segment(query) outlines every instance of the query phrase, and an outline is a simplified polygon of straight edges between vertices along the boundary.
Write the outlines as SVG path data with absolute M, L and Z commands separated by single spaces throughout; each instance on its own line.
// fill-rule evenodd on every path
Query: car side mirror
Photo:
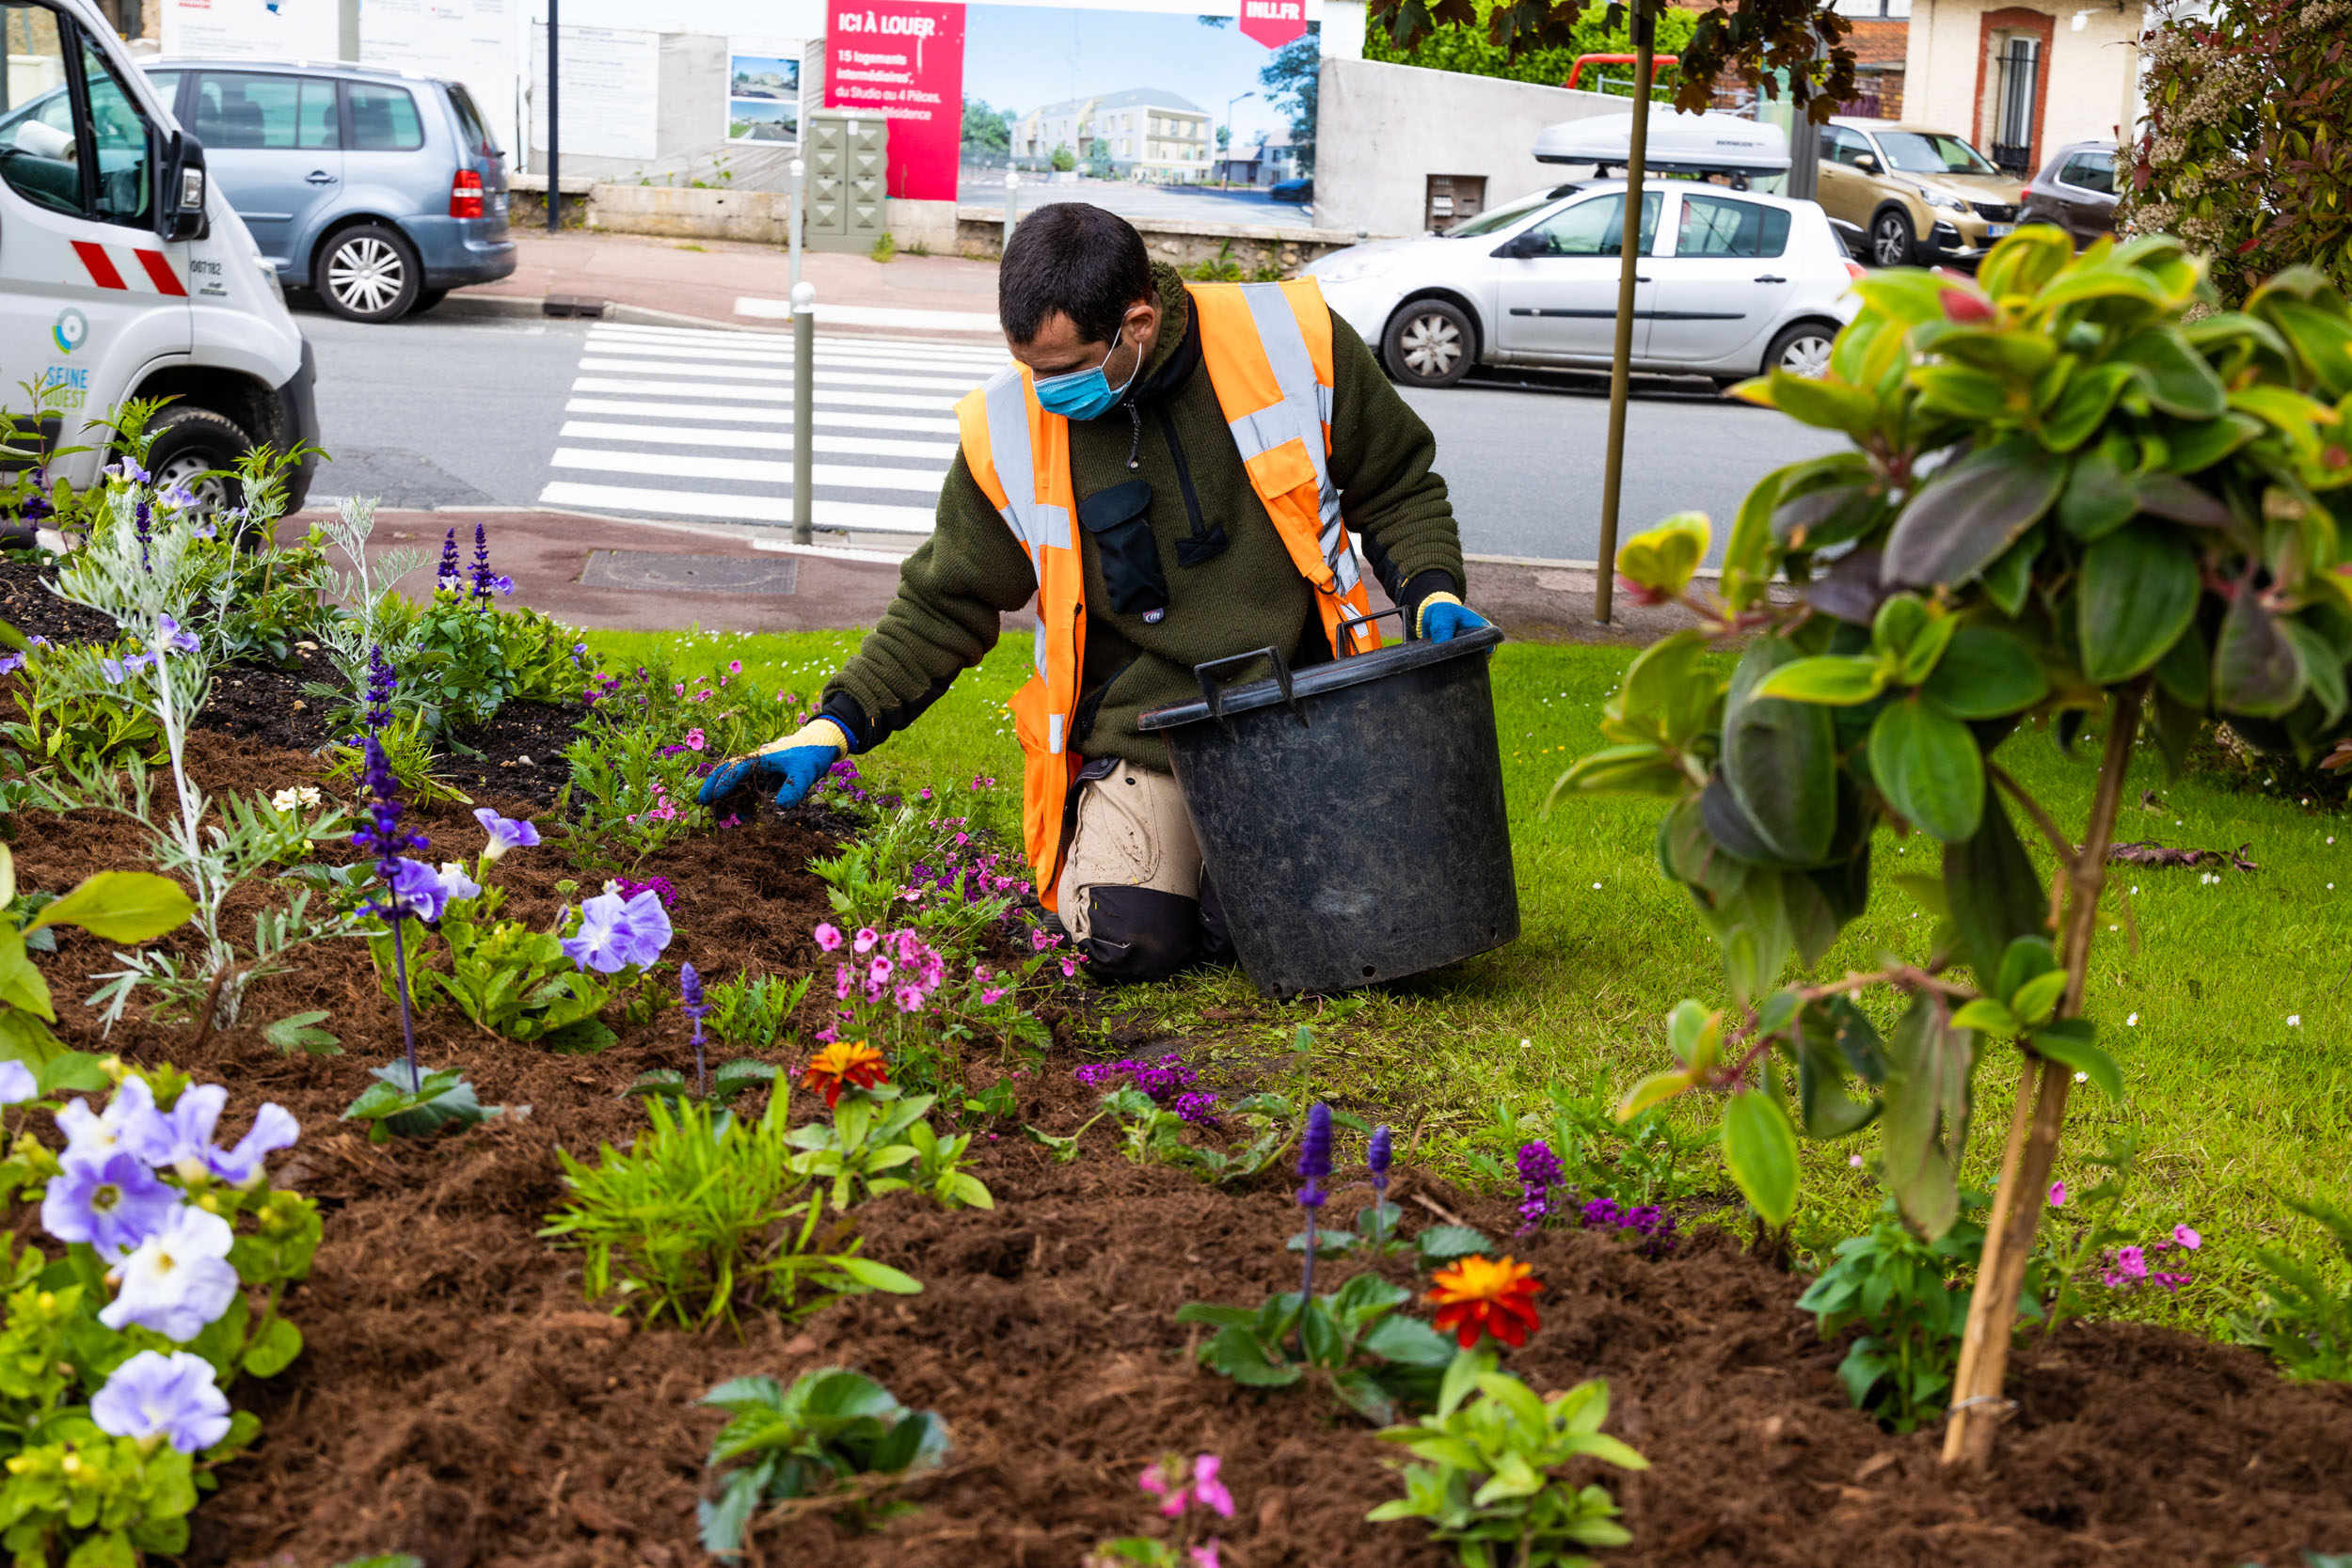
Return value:
M 1882 171 L 1876 156 L 1868 153 L 1855 155 L 1852 165 L 1859 172 L 1875 175 Z
M 1516 235 L 1494 252 L 1495 256 L 1517 259 L 1526 259 L 1545 254 L 1547 250 L 1546 239 L 1539 230 L 1530 230 Z
M 209 228 L 206 207 L 208 179 L 201 144 L 185 131 L 172 134 L 163 163 L 163 178 L 158 184 L 156 229 L 160 238 L 168 244 L 207 238 Z

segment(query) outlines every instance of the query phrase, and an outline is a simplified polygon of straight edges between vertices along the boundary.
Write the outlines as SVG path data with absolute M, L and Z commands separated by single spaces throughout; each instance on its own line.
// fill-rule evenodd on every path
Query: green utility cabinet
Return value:
M 806 167 L 804 244 L 810 250 L 868 252 L 886 230 L 885 184 L 888 120 L 874 113 L 824 109 L 808 115 L 804 128 Z

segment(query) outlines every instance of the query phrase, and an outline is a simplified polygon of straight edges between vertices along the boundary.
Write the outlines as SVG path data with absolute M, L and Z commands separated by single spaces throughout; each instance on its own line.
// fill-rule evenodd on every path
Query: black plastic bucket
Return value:
M 1519 921 L 1486 654 L 1503 635 L 1485 626 L 1442 643 L 1411 641 L 1294 673 L 1272 648 L 1197 666 L 1203 699 L 1143 713 L 1140 729 L 1164 734 L 1205 863 L 1243 966 L 1261 990 L 1278 997 L 1347 990 L 1427 970 L 1502 946 L 1518 936 Z M 1273 664 L 1274 678 L 1220 689 L 1216 676 L 1260 658 Z

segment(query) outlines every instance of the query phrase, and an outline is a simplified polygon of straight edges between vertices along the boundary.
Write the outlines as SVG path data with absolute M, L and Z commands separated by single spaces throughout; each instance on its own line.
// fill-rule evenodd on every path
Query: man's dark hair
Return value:
M 1107 343 L 1114 338 L 1128 309 L 1154 293 L 1150 262 L 1141 236 L 1125 219 L 1096 206 L 1074 202 L 1054 202 L 1020 220 L 1000 266 L 999 312 L 1003 328 L 1016 344 L 1033 341 L 1048 316 L 1058 310 L 1069 315 L 1084 341 Z

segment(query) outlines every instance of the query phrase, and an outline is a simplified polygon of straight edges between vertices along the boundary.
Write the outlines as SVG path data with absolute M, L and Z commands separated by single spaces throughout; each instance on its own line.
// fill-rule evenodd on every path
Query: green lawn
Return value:
M 2185 1220 L 2207 1239 L 2196 1283 L 2176 1299 L 2140 1297 L 2132 1311 L 2209 1330 L 2253 1297 L 2249 1248 L 2286 1234 L 2313 1239 L 2279 1198 L 2315 1191 L 2343 1199 L 2352 1165 L 2352 1010 L 2345 936 L 2352 927 L 2352 821 L 2200 776 L 2168 783 L 2159 759 L 2144 748 L 2127 800 L 2153 790 L 2158 809 L 2127 804 L 2117 836 L 2225 849 L 2246 844 L 2258 874 L 2117 867 L 2115 926 L 2137 927 L 2105 931 L 2093 958 L 2090 1011 L 2125 1070 L 2131 1099 L 2118 1109 L 2077 1088 L 2059 1173 L 2079 1184 L 2095 1174 L 2078 1162 L 2114 1134 L 2137 1135 L 2143 1150 L 2124 1217 L 2157 1233 Z M 1493 662 L 1524 931 L 1509 949 L 1384 990 L 1324 1032 L 1313 1068 L 1321 1089 L 1406 1126 L 1420 1122 L 1422 1156 L 1448 1162 L 1500 1099 L 1534 1107 L 1549 1084 L 1622 1085 L 1665 1063 L 1662 1016 L 1679 998 L 1724 999 L 1713 943 L 1686 897 L 1661 879 L 1651 849 L 1659 807 L 1649 800 L 1568 800 L 1548 816 L 1542 807 L 1551 783 L 1573 756 L 1598 746 L 1597 717 L 1628 656 L 1616 649 L 1511 644 Z M 976 809 L 984 825 L 1017 835 L 1019 756 L 1001 705 L 1027 673 L 1026 639 L 1009 639 L 905 734 L 860 765 L 888 787 L 965 784 L 977 772 L 1004 781 Z M 1265 1059 L 1325 1004 L 1269 1005 L 1228 972 L 1164 987 L 1152 998 L 1173 1028 L 1198 1041 L 1202 1066 Z M 853 632 L 784 635 L 685 634 L 672 653 L 681 673 L 743 659 L 746 675 L 811 696 L 857 641 Z M 1880 882 L 1868 911 L 1823 963 L 1828 974 L 1869 965 L 1882 950 L 1921 956 L 1928 922 L 1889 876 L 1934 848 L 1888 834 L 1879 844 Z M 1857 1230 L 1878 1196 L 1848 1156 L 1876 1153 L 1874 1132 L 1833 1146 L 1810 1145 L 1798 1237 L 1815 1246 Z M 2080 830 L 2097 752 L 2095 740 L 2068 761 L 2042 733 L 2020 734 L 2000 760 L 2068 827 Z M 1969 1176 L 1989 1189 L 2014 1085 L 2013 1053 L 1998 1047 L 1983 1066 Z M 589 641 L 612 661 L 640 656 L 660 640 L 645 634 L 592 633 Z M 1706 1126 L 1710 1107 L 1677 1112 Z

